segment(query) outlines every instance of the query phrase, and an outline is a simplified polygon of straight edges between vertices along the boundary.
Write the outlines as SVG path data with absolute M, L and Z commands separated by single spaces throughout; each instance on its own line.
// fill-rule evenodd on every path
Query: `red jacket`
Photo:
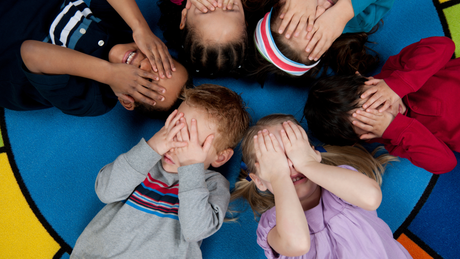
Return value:
M 460 152 L 460 58 L 451 60 L 455 47 L 451 39 L 444 37 L 430 37 L 408 46 L 397 55 L 390 57 L 383 67 L 381 73 L 374 77 L 383 80 L 400 96 L 407 109 L 405 114 L 398 114 L 386 130 L 381 138 L 376 141 L 383 143 L 390 154 L 409 159 L 413 164 L 433 173 L 438 174 L 449 172 L 456 166 L 457 162 L 452 150 Z

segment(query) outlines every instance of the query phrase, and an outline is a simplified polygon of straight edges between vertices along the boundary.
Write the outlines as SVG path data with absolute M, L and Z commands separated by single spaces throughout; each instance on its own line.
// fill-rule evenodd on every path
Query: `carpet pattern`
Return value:
M 0 258 L 68 258 L 78 237 L 89 222 L 103 206 L 94 193 L 94 182 L 99 169 L 111 162 L 120 154 L 127 151 L 143 137 L 147 139 L 163 126 L 160 120 L 145 120 L 124 110 L 118 104 L 111 113 L 95 118 L 79 118 L 65 115 L 55 108 L 38 111 L 18 112 L 0 108 L 0 189 L 3 196 L 0 202 Z M 387 222 L 399 242 L 404 245 L 414 258 L 459 258 L 460 250 L 458 243 L 460 239 L 460 169 L 459 165 L 451 172 L 438 177 L 412 165 L 408 160 L 402 159 L 388 168 L 382 188 L 384 198 L 378 212 L 379 216 Z M 455 56 L 460 58 L 460 0 L 408 0 L 396 1 L 393 8 L 384 19 L 384 25 L 370 39 L 378 43 L 372 47 L 380 53 L 383 60 L 397 53 L 404 47 L 425 37 L 444 35 L 453 39 L 457 47 Z M 270 113 L 290 113 L 301 121 L 303 105 L 308 95 L 307 90 L 277 82 L 267 81 L 262 89 L 257 82 L 227 78 L 214 79 L 195 78 L 194 84 L 213 83 L 224 85 L 241 94 L 248 106 L 254 121 Z M 251 211 L 247 209 L 239 215 L 239 223 L 225 223 L 220 231 L 204 241 L 202 247 L 204 258 L 264 258 L 263 252 L 256 243 L 256 224 Z M 138 4 L 156 35 L 161 35 L 161 31 L 155 26 L 159 16 L 159 11 L 154 1 L 138 0 Z M 238 173 L 241 153 L 238 149 L 234 156 L 221 170 L 233 186 Z M 460 155 L 456 153 L 457 161 Z

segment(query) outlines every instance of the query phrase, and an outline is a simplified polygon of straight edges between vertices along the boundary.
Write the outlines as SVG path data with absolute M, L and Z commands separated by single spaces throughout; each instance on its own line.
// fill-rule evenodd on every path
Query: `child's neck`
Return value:
M 309 210 L 313 208 L 318 205 L 320 200 L 322 189 L 320 186 L 316 186 L 316 188 L 313 194 L 303 200 L 300 201 L 303 209 L 305 211 Z

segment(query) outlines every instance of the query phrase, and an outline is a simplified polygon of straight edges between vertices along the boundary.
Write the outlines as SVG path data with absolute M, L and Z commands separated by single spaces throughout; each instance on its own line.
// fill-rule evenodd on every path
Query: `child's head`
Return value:
M 309 42 L 306 38 L 307 30 L 302 31 L 298 37 L 291 37 L 287 39 L 284 34 L 279 34 L 278 29 L 282 21 L 279 17 L 283 4 L 278 4 L 273 7 L 272 11 L 261 20 L 260 24 L 270 27 L 258 26 L 254 33 L 257 49 L 256 56 L 257 68 L 255 73 L 274 73 L 283 76 L 299 77 L 300 76 L 315 76 L 321 73 L 325 76 L 329 67 L 337 74 L 352 74 L 356 71 L 367 73 L 375 69 L 378 64 L 378 57 L 372 55 L 366 52 L 368 48 L 364 45 L 367 41 L 368 37 L 368 33 L 350 33 L 341 35 L 330 47 L 323 55 L 319 61 L 312 61 L 308 59 L 309 53 L 305 52 L 306 47 Z M 268 54 L 271 49 L 280 56 L 285 56 L 281 58 L 272 57 Z M 265 33 L 267 36 L 265 41 L 261 40 Z M 271 41 L 270 45 L 267 43 Z
M 187 68 L 201 75 L 208 77 L 215 77 L 223 75 L 238 75 L 245 56 L 247 45 L 247 36 L 244 11 L 241 0 L 236 0 L 232 10 L 224 10 L 219 7 L 214 10 L 203 13 L 193 5 L 188 9 L 184 8 L 184 3 L 181 7 L 168 0 L 164 0 L 159 3 L 162 12 L 162 16 L 159 23 L 164 31 L 164 36 L 168 44 L 179 51 L 179 58 L 185 60 Z
M 318 80 L 311 88 L 304 110 L 304 115 L 307 121 L 309 129 L 316 138 L 325 143 L 336 145 L 351 145 L 360 141 L 359 135 L 356 133 L 352 124 L 352 116 L 353 112 L 360 109 L 365 100 L 359 98 L 366 88 L 365 83 L 367 79 L 359 75 L 352 75 L 350 76 L 334 76 Z
M 233 154 L 233 150 L 241 139 L 249 124 L 250 118 L 242 99 L 238 94 L 229 89 L 222 86 L 210 84 L 204 84 L 191 89 L 185 89 L 182 95 L 183 101 L 177 111 L 183 113 L 188 126 L 190 128 L 192 118 L 196 118 L 199 140 L 202 145 L 207 136 L 213 134 L 214 138 L 213 142 L 205 163 L 205 169 L 210 166 L 218 167 L 224 164 L 230 159 Z M 177 172 L 177 166 L 172 163 L 166 163 L 163 157 L 163 166 L 166 171 L 171 172 Z M 174 151 L 168 152 L 164 155 L 174 162 Z
M 179 97 L 185 87 L 192 87 L 192 80 L 184 66 L 175 60 L 173 60 L 176 70 L 172 72 L 172 78 L 160 78 L 159 80 L 154 83 L 166 89 L 166 92 L 160 95 L 164 97 L 164 101 L 156 100 L 156 105 L 153 106 L 134 99 L 134 103 L 125 101 L 123 99 L 119 98 L 120 103 L 128 110 L 134 110 L 149 117 L 156 118 L 166 118 L 170 113 L 172 108 L 178 107 Z M 158 73 L 153 70 L 149 61 L 146 56 L 142 53 L 134 42 L 132 43 L 115 45 L 109 52 L 109 61 L 113 63 L 124 63 L 136 66 L 145 71 L 158 75 Z
M 247 199 L 254 212 L 255 216 L 258 216 L 267 210 L 274 206 L 274 198 L 271 192 L 265 191 L 269 188 L 260 187 L 256 177 L 258 173 L 255 165 L 256 161 L 256 157 L 254 149 L 254 137 L 258 131 L 265 129 L 269 129 L 277 138 L 280 142 L 279 132 L 282 128 L 282 123 L 286 121 L 291 121 L 299 125 L 293 116 L 281 114 L 272 114 L 261 119 L 247 131 L 241 145 L 242 149 L 242 159 L 246 166 L 246 169 L 242 169 L 238 181 L 232 194 L 232 200 L 241 197 Z M 385 154 L 375 158 L 362 147 L 358 145 L 356 146 L 341 147 L 331 146 L 324 146 L 328 152 L 321 153 L 321 163 L 337 166 L 340 165 L 349 165 L 372 178 L 381 184 L 381 176 L 384 170 L 383 164 L 396 159 L 393 157 Z M 304 184 L 301 188 L 295 188 L 300 199 L 301 198 L 314 193 L 316 184 L 308 180 Z M 291 167 L 291 176 L 296 174 L 295 169 Z M 246 180 L 249 175 L 253 181 Z M 302 177 L 298 177 L 294 180 L 302 179 Z

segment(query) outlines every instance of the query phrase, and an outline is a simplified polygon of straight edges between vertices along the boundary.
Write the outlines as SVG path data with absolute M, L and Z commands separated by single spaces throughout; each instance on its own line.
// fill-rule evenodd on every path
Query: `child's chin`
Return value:
M 165 171 L 169 173 L 176 173 L 178 172 L 176 167 L 166 163 L 167 162 L 162 161 L 162 166 Z

